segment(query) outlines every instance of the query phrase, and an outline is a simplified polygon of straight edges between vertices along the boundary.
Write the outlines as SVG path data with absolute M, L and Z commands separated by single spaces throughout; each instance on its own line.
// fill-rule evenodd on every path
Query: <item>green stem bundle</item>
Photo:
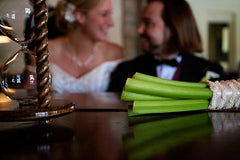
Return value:
M 208 88 L 207 84 L 203 83 L 186 82 L 180 81 L 168 80 L 160 78 L 139 73 L 136 73 L 132 78 L 128 78 L 122 93 L 121 98 L 124 101 L 133 101 L 133 111 L 134 115 L 141 114 L 167 113 L 172 112 L 192 111 L 201 110 L 205 110 L 208 108 L 209 102 L 213 95 L 213 92 Z
M 125 88 L 125 91 L 144 94 L 149 95 L 164 97 L 169 98 L 175 98 L 180 99 L 178 98 L 184 99 L 188 98 L 191 99 L 208 99 L 212 97 L 212 92 L 211 90 L 207 88 L 191 87 L 183 86 L 185 87 L 180 86 L 165 84 L 150 82 L 139 80 L 132 78 L 128 78 L 124 88 Z
M 177 86 L 188 87 L 193 87 L 206 88 L 207 86 L 207 84 L 205 83 L 199 83 L 191 82 L 179 81 L 173 80 L 163 79 L 161 78 L 148 75 L 136 72 L 133 77 L 135 79 L 151 82 L 159 83 L 161 84 L 165 84 Z
M 178 112 L 185 111 L 189 111 L 204 110 L 208 108 L 209 102 L 208 100 L 201 99 L 194 100 L 196 99 L 191 99 L 189 100 L 175 100 L 169 101 L 171 100 L 155 101 L 134 101 L 133 106 L 134 106 L 133 111 L 134 113 L 138 114 L 142 114 L 161 113 Z

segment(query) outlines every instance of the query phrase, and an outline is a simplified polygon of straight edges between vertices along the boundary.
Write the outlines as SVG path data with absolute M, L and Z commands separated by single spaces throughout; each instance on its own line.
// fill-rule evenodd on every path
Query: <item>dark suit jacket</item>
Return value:
M 132 60 L 120 63 L 113 72 L 111 76 L 111 80 L 109 86 L 108 91 L 118 92 L 122 91 L 123 88 L 128 77 L 131 77 L 137 72 L 154 76 L 158 76 L 156 74 L 156 66 L 159 64 L 158 60 L 154 59 L 154 56 L 151 54 L 145 54 L 143 55 L 138 57 Z M 181 67 L 179 78 L 180 81 L 198 82 L 205 76 L 207 71 L 212 71 L 221 75 L 220 76 L 224 75 L 223 74 L 223 70 L 221 66 L 215 63 L 213 63 L 202 58 L 197 57 L 192 55 L 183 54 L 182 56 Z

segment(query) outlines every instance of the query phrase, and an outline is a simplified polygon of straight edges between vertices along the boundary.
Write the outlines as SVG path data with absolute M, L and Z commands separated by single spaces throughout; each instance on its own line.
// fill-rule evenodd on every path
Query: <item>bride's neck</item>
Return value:
M 96 43 L 92 41 L 88 39 L 87 39 L 82 36 L 78 34 L 69 34 L 64 37 L 64 40 L 66 44 L 67 49 L 74 54 L 78 55 L 79 54 L 85 54 L 89 53 L 89 55 L 92 51 L 92 50 L 96 44 L 94 44 Z

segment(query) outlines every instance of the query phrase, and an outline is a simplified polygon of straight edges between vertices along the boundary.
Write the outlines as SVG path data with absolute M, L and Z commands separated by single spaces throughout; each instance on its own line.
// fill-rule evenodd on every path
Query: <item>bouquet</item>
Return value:
M 126 82 L 120 98 L 124 101 L 133 101 L 132 109 L 129 113 L 130 116 L 146 114 L 165 113 L 175 112 L 192 111 L 206 110 L 207 111 L 234 111 L 240 109 L 240 79 L 236 80 L 208 81 L 204 83 L 198 82 L 189 82 L 170 80 L 164 79 L 157 77 L 151 76 L 136 72 L 132 78 L 128 78 Z

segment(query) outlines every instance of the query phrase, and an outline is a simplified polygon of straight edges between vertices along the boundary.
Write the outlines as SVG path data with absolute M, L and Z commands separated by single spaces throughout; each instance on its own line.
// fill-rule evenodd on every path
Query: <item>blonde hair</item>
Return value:
M 90 11 L 98 6 L 103 0 L 60 0 L 57 5 L 55 9 L 55 22 L 58 29 L 58 30 L 64 34 L 66 34 L 69 32 L 70 32 L 76 28 L 79 24 L 74 21 L 70 21 L 65 18 L 65 15 L 68 9 L 69 5 L 73 5 L 75 10 L 71 12 L 73 12 L 76 10 L 78 10 L 86 14 Z

